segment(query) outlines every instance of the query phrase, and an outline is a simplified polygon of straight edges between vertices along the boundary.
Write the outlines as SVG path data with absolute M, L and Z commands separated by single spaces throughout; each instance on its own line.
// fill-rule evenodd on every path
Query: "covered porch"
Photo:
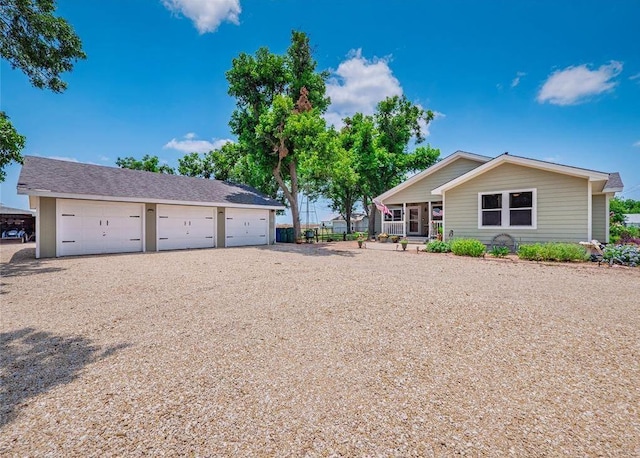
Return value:
M 388 204 L 389 213 L 384 214 L 381 227 L 383 233 L 405 237 L 418 237 L 432 239 L 437 237 L 442 231 L 444 210 L 442 201 L 394 204 Z

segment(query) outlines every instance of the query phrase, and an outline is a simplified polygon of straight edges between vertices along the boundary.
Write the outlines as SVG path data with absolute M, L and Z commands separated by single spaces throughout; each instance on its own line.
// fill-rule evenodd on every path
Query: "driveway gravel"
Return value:
M 35 260 L 33 244 L 1 246 L 0 342 L 1 380 L 0 455 L 5 456 L 449 456 L 639 456 L 640 448 L 640 270 L 583 264 L 548 264 L 459 257 L 424 253 L 358 249 L 354 241 L 323 245 L 291 245 Z

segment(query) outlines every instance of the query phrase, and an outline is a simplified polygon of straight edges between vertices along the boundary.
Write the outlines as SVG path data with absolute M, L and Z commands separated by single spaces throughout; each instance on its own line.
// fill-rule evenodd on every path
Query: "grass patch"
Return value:
M 485 245 L 480 241 L 476 239 L 454 239 L 451 243 L 451 250 L 455 255 L 464 256 L 476 257 L 480 257 L 484 255 L 486 251 Z
M 589 255 L 585 247 L 578 244 L 569 243 L 550 242 L 546 243 L 527 244 L 519 246 L 517 254 L 520 259 L 538 261 L 555 261 L 559 262 L 580 261 L 585 261 L 589 259 Z

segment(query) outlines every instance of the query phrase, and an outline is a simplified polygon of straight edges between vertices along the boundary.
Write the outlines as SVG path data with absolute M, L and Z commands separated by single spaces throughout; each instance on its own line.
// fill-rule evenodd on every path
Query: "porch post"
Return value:
M 406 202 L 405 201 L 403 204 L 403 222 L 404 220 L 403 229 L 403 237 L 406 237 L 406 233 L 407 233 L 406 229 L 407 223 Z
M 432 231 L 432 203 L 430 200 L 428 203 L 428 219 L 427 217 L 428 225 L 428 238 L 430 239 L 432 235 L 431 233 Z

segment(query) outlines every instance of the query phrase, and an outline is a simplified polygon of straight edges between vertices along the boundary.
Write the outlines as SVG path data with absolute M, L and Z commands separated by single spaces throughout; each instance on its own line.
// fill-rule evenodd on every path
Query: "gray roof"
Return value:
M 30 210 L 20 209 L 5 206 L 1 204 L 0 205 L 0 214 L 5 215 L 26 215 L 35 216 L 35 212 Z
M 614 172 L 609 174 L 609 178 L 606 184 L 605 183 L 605 188 L 622 189 L 623 187 L 623 183 L 620 175 L 618 172 Z
M 133 170 L 58 160 L 32 156 L 25 156 L 17 186 L 18 194 L 37 195 L 59 195 L 106 196 L 117 200 L 121 198 L 129 200 L 136 199 L 143 201 L 173 201 L 207 203 L 221 203 L 236 206 L 250 205 L 257 206 L 283 207 L 281 203 L 263 195 L 253 188 L 221 181 Z

